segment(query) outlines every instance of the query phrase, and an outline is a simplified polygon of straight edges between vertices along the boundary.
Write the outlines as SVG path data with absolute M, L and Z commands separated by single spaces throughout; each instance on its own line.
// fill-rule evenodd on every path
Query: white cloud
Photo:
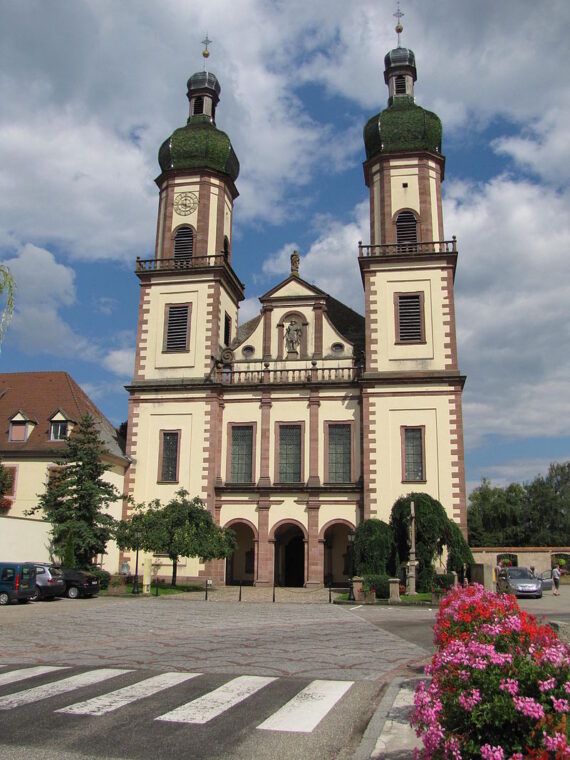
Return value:
M 103 364 L 107 370 L 120 376 L 130 379 L 133 375 L 135 356 L 135 352 L 134 348 L 117 349 L 109 351 L 107 355 L 103 359 Z

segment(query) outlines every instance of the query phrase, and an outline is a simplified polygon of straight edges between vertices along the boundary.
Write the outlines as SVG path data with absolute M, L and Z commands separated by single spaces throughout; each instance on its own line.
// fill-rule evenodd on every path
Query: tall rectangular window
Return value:
M 15 496 L 16 474 L 16 467 L 4 465 L 4 468 L 7 473 L 7 488 L 4 496 Z
M 302 429 L 301 425 L 295 424 L 281 424 L 279 427 L 279 482 L 286 483 L 292 483 L 301 482 L 302 464 L 302 438 L 301 433 Z
M 170 482 L 178 482 L 179 447 L 180 435 L 180 431 L 161 431 L 160 447 L 159 454 L 159 481 L 167 483 Z
M 352 468 L 351 425 L 347 424 L 330 423 L 328 427 L 328 482 L 344 483 L 352 481 Z
M 394 297 L 395 303 L 396 339 L 397 343 L 421 343 L 425 342 L 424 314 L 424 302 L 423 293 L 396 293 Z
M 253 479 L 253 425 L 234 425 L 231 429 L 231 460 L 230 481 L 233 483 L 252 483 Z
M 167 352 L 185 352 L 189 350 L 190 316 L 190 304 L 172 304 L 166 306 L 163 350 Z
M 403 427 L 401 430 L 402 434 L 403 462 L 403 470 L 402 477 L 403 481 L 425 481 L 425 465 L 424 434 L 425 430 L 423 426 L 421 427 Z
M 231 327 L 232 323 L 231 318 L 226 312 L 224 319 L 224 345 L 229 346 L 231 342 Z

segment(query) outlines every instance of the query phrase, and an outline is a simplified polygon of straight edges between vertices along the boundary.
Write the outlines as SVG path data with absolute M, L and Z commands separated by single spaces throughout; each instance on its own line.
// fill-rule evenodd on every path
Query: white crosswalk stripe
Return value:
M 246 699 L 270 683 L 276 680 L 274 677 L 242 676 L 234 679 L 215 690 L 176 709 L 156 718 L 156 720 L 197 724 L 204 724 Z
M 7 710 L 62 694 L 86 686 L 93 685 L 122 674 L 133 671 L 125 669 L 114 669 L 108 668 L 89 671 L 78 675 L 11 694 L 0 698 L 0 710 Z
M 55 712 L 79 715 L 89 715 L 93 716 L 106 714 L 138 700 L 142 699 L 201 675 L 197 673 L 188 673 L 170 672 L 155 676 L 134 684 L 106 694 L 56 710 Z
M 315 680 L 299 693 L 279 710 L 258 726 L 257 729 L 303 733 L 310 733 L 334 706 L 339 699 L 348 691 L 354 682 L 350 681 L 337 681 Z
M 6 685 L 30 678 L 36 676 L 42 675 L 53 672 L 66 669 L 65 667 L 51 666 L 34 666 L 36 667 L 23 668 L 8 672 L 0 673 L 0 686 Z

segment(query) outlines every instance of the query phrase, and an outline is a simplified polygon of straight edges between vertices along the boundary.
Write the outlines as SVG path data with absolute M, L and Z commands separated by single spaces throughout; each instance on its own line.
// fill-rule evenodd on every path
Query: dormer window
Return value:
M 50 440 L 54 441 L 65 440 L 68 435 L 69 425 L 68 421 L 52 421 L 50 424 Z
M 27 421 L 19 421 L 12 421 L 10 424 L 10 429 L 9 440 L 13 442 L 26 442 L 28 435 L 28 425 Z

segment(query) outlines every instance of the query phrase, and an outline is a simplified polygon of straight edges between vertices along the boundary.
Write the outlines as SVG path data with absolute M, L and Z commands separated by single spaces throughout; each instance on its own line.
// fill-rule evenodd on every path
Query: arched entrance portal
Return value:
M 348 534 L 354 529 L 345 523 L 334 523 L 324 531 L 324 582 L 325 586 L 333 585 L 340 586 L 347 585 L 351 574 L 351 556 L 349 552 L 348 539 Z
M 241 522 L 235 522 L 230 525 L 231 529 L 235 531 L 237 539 L 237 547 L 232 556 L 226 560 L 226 585 L 253 585 L 255 568 L 255 553 L 254 532 L 250 526 Z
M 303 532 L 298 526 L 287 524 L 280 527 L 275 534 L 275 584 L 279 586 L 294 587 L 303 587 L 305 579 L 305 545 Z

